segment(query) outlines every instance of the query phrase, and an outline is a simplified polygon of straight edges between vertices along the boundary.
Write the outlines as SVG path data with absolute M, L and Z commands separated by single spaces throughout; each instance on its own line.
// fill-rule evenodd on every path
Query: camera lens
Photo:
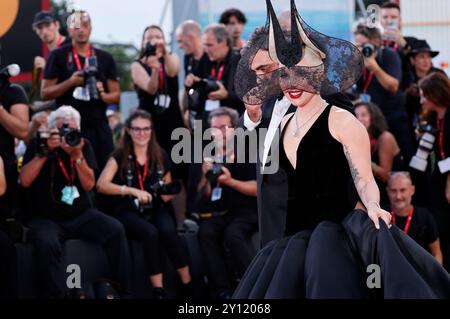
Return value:
M 367 43 L 363 46 L 362 50 L 362 54 L 366 57 L 370 57 L 373 54 L 375 49 L 373 45 L 369 43 Z

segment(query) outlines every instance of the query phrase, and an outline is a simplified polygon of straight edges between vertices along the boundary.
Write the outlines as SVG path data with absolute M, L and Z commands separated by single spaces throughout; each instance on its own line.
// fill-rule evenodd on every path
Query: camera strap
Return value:
M 374 73 L 370 71 L 368 75 L 366 74 L 368 73 L 366 68 L 364 65 L 363 70 L 363 81 L 364 85 L 363 88 L 363 93 L 366 93 L 373 79 Z
M 148 160 L 146 160 L 144 167 L 144 171 L 142 175 L 141 173 L 137 159 L 136 160 L 136 168 L 138 176 L 139 185 L 141 190 L 144 191 L 144 181 L 146 180 L 148 173 Z
M 160 64 L 159 73 L 159 92 L 162 93 L 164 92 L 165 84 L 164 68 L 164 64 L 162 63 Z
M 438 145 L 439 143 L 439 149 L 442 160 L 446 158 L 445 153 L 443 142 L 444 132 L 444 119 L 439 120 L 438 118 L 437 120 L 437 125 L 436 126 L 439 131 L 439 139 Z
M 216 72 L 216 67 L 214 66 L 212 67 L 211 72 L 211 76 L 217 80 L 217 81 L 221 81 L 222 77 L 223 77 L 224 69 L 225 66 L 223 62 L 219 67 L 218 72 Z M 217 73 L 217 78 L 216 76 Z
M 68 183 L 69 186 L 72 186 L 74 182 L 75 178 L 74 162 L 72 159 L 70 160 L 71 164 L 71 172 L 70 177 L 64 164 L 59 154 L 56 157 L 61 170 Z

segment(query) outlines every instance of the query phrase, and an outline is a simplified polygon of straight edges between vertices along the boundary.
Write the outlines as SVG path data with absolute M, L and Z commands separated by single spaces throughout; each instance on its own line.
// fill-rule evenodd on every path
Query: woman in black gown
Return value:
M 281 29 L 269 0 L 267 0 L 269 16 L 267 26 L 256 31 L 243 51 L 236 77 L 241 84 L 237 92 L 246 104 L 263 104 L 266 100 L 283 94 L 296 108 L 295 112 L 285 116 L 281 122 L 279 166 L 286 173 L 288 180 L 288 196 L 284 238 L 270 243 L 262 249 L 249 267 L 234 295 L 235 298 L 367 298 L 374 296 L 389 298 L 421 298 L 448 297 L 450 293 L 450 278 L 443 268 L 420 247 L 399 232 L 395 226 L 390 227 L 390 214 L 379 206 L 379 190 L 372 173 L 369 137 L 367 131 L 351 112 L 329 104 L 321 97 L 346 90 L 360 77 L 363 59 L 356 47 L 345 41 L 325 36 L 306 25 L 297 13 L 295 2 L 291 0 L 292 27 L 289 34 Z M 371 271 L 381 279 L 371 281 Z

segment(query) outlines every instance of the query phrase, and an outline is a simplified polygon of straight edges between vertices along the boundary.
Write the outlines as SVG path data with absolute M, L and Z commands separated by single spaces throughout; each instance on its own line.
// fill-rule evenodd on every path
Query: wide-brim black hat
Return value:
M 307 25 L 300 16 L 296 8 L 295 1 L 291 0 L 291 30 L 282 30 L 273 8 L 270 0 L 266 0 L 267 8 L 267 19 L 265 27 L 256 30 L 242 51 L 235 78 L 235 89 L 238 96 L 247 104 L 260 104 L 269 99 L 280 96 L 285 88 L 294 88 L 313 93 L 318 93 L 325 96 L 344 91 L 352 86 L 362 75 L 363 65 L 363 58 L 358 48 L 348 41 L 324 35 Z M 259 75 L 251 68 L 254 58 L 260 50 L 267 50 L 271 60 L 276 67 L 263 75 Z M 303 66 L 299 65 L 305 58 L 318 60 L 316 65 Z
M 433 51 L 429 45 L 426 40 L 415 40 L 411 45 L 411 52 L 410 54 L 414 56 L 415 55 L 419 53 L 427 52 L 430 53 L 431 57 L 434 57 L 438 55 L 439 53 L 439 51 Z

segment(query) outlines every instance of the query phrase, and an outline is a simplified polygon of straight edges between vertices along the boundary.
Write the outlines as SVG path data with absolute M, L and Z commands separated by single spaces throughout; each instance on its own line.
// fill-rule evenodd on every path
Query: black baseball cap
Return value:
M 35 27 L 40 24 L 45 23 L 51 23 L 56 21 L 56 20 L 50 11 L 39 11 L 35 16 L 33 20 L 32 26 Z

